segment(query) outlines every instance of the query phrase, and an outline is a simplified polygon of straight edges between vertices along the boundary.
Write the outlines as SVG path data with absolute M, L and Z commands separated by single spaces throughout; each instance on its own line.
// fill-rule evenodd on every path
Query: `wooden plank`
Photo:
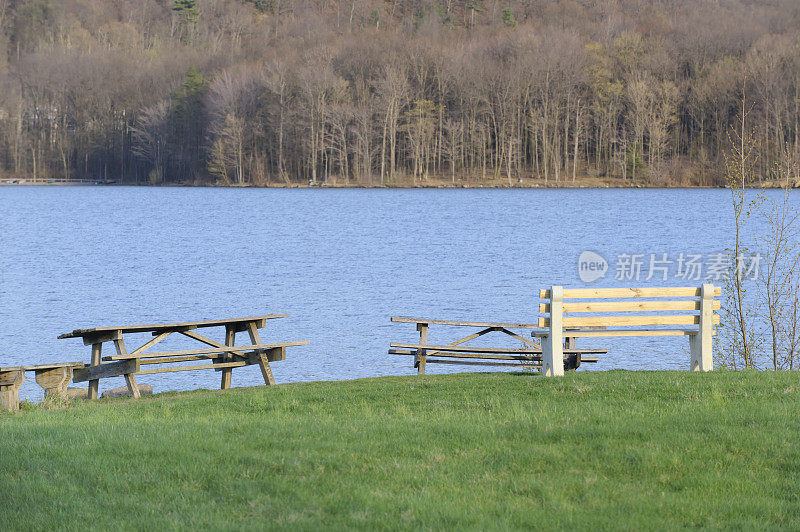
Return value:
M 628 301 L 601 301 L 566 303 L 563 304 L 563 309 L 565 313 L 572 312 L 578 313 L 599 312 L 630 312 L 653 311 L 700 311 L 700 301 L 685 300 L 681 301 L 644 301 L 630 300 Z M 550 313 L 550 305 L 545 303 L 539 303 L 539 313 Z M 713 308 L 717 310 L 721 309 L 721 302 L 715 299 L 713 303 Z
M 452 352 L 442 351 L 437 356 L 448 357 L 457 356 L 467 358 L 488 358 L 512 356 L 530 356 L 539 357 L 541 354 L 541 350 L 534 350 L 525 354 L 509 355 L 490 353 L 474 353 Z M 599 348 L 595 349 L 568 349 L 566 348 L 562 350 L 564 354 L 607 354 L 608 350 Z M 418 350 L 408 349 L 390 348 L 388 354 L 403 355 L 416 355 Z
M 443 351 L 452 352 L 475 353 L 517 354 L 541 353 L 541 349 L 517 348 L 504 348 L 486 347 L 464 346 L 458 346 L 436 345 L 424 346 L 420 344 L 394 343 L 390 343 L 390 347 L 404 348 L 409 349 L 426 349 L 429 351 Z
M 0 372 L 11 371 L 34 371 L 42 369 L 50 369 L 66 367 L 72 367 L 72 368 L 85 366 L 83 362 L 65 362 L 63 363 L 41 364 L 36 365 L 14 366 L 0 367 Z
M 84 329 L 76 329 L 69 333 L 58 335 L 58 339 L 81 337 L 98 332 L 115 331 L 120 331 L 124 333 L 165 331 L 170 330 L 187 327 L 193 327 L 198 328 L 219 326 L 249 322 L 265 323 L 267 320 L 288 317 L 290 314 L 271 314 L 267 315 L 239 318 L 210 320 L 183 322 L 142 325 L 99 327 Z
M 272 348 L 265 353 L 269 362 L 282 361 L 286 359 L 286 346 L 282 347 Z
M 447 346 L 452 346 L 459 345 L 466 342 L 471 340 L 482 336 L 491 332 L 501 330 L 501 328 L 493 327 L 489 327 L 452 342 L 448 343 Z M 427 324 L 417 324 L 418 329 L 423 326 L 426 327 L 425 336 L 425 343 L 427 343 Z M 426 356 L 432 356 L 436 354 L 436 351 L 430 351 L 426 353 Z
M 575 327 L 588 326 L 641 326 L 664 325 L 698 325 L 700 320 L 699 316 L 695 315 L 653 315 L 645 316 L 635 315 L 633 316 L 590 316 L 568 317 L 563 317 L 563 325 Z M 550 322 L 550 318 L 539 318 L 540 327 L 549 327 Z M 713 319 L 714 324 L 719 324 L 719 316 L 715 315 Z
M 218 347 L 225 347 L 225 344 L 208 338 L 197 333 L 193 331 L 176 331 L 183 335 L 194 339 L 211 346 Z
M 529 367 L 535 369 L 540 369 L 542 363 L 514 363 L 492 362 L 469 361 L 463 360 L 453 360 L 433 359 L 429 359 L 428 362 L 432 363 L 447 364 L 464 365 L 487 366 L 521 367 Z
M 391 322 L 404 323 L 421 323 L 447 325 L 459 326 L 482 327 L 494 327 L 517 328 L 525 328 L 529 329 L 534 328 L 538 328 L 538 326 L 534 324 L 518 323 L 503 323 L 481 322 L 470 322 L 445 320 L 423 319 L 400 317 L 391 317 Z
M 642 330 L 624 329 L 613 330 L 593 331 L 589 330 L 585 331 L 573 331 L 569 334 L 574 337 L 616 337 L 639 336 L 664 336 L 695 335 L 699 334 L 699 330 L 675 329 L 646 329 Z M 532 335 L 538 337 L 543 337 L 549 334 L 549 331 L 534 331 Z
M 418 369 L 418 375 L 424 375 L 426 367 L 427 353 L 426 349 L 429 324 L 425 323 L 417 323 L 416 327 L 419 333 L 419 343 L 420 347 L 417 350 L 417 355 L 415 361 L 415 365 Z
M 82 337 L 84 345 L 93 345 L 95 344 L 109 342 L 117 340 L 122 337 L 121 331 L 117 330 L 113 330 L 111 331 L 100 332 L 94 333 L 90 333 Z
M 139 388 L 133 373 L 126 373 L 124 376 L 125 380 L 132 398 L 139 399 L 141 396 Z M 124 339 L 121 338 L 114 341 L 115 348 L 118 356 L 127 358 L 128 354 Z
M 701 287 L 661 287 L 659 288 L 619 288 L 597 289 L 564 289 L 564 298 L 615 298 L 638 297 L 700 297 Z M 550 290 L 540 290 L 539 297 L 543 299 L 550 299 Z M 715 287 L 714 292 L 715 297 L 721 295 L 721 287 Z
M 207 355 L 184 356 L 176 357 L 169 357 L 150 359 L 144 359 L 140 360 L 140 366 L 171 363 L 176 363 L 193 361 L 204 360 L 216 360 L 221 359 L 218 355 L 211 354 Z
M 231 388 L 232 374 L 232 367 L 225 366 L 222 372 L 221 379 L 221 389 L 225 390 Z M 226 327 L 225 344 L 227 348 L 235 345 L 235 336 L 237 331 L 235 326 L 228 324 Z M 222 353 L 222 359 L 223 363 L 228 363 L 231 359 L 231 352 L 230 351 Z
M 136 373 L 138 375 L 152 374 L 173 372 L 188 371 L 207 369 L 219 369 L 239 367 L 249 365 L 249 362 L 243 361 L 237 362 L 229 362 L 204 365 L 187 366 L 163 367 L 154 369 L 142 370 Z
M 263 353 L 258 356 L 259 367 L 262 373 L 262 376 L 267 386 L 276 385 L 276 382 L 270 366 L 269 365 L 268 357 Z
M 257 361 L 266 386 L 276 385 L 276 380 L 269 364 L 270 360 L 281 360 L 285 359 L 286 347 L 276 348 L 278 352 L 271 352 L 269 355 L 262 352 L 257 354 Z M 253 323 L 248 323 L 248 333 L 252 344 L 260 344 L 262 341 L 258 330 Z
M 140 354 L 145 351 L 154 345 L 160 342 L 173 333 L 173 331 L 168 331 L 159 333 L 153 338 L 129 354 L 133 356 Z
M 498 331 L 515 338 L 519 340 L 525 344 L 536 348 L 540 348 L 539 345 L 526 338 L 524 338 L 518 334 L 509 330 L 505 328 L 499 327 L 494 329 Z
M 131 359 L 94 366 L 87 366 L 73 370 L 73 382 L 77 383 L 104 378 L 116 377 L 121 376 L 127 373 L 136 373 L 139 369 L 138 359 Z
M 116 360 L 132 358 L 154 358 L 170 356 L 176 356 L 221 353 L 229 352 L 234 354 L 245 351 L 255 351 L 259 350 L 293 346 L 308 345 L 310 341 L 294 341 L 290 342 L 284 342 L 237 346 L 223 346 L 220 348 L 208 348 L 189 350 L 182 350 L 158 352 L 148 352 L 133 356 L 129 354 L 124 356 L 116 355 L 105 357 L 102 360 Z
M 101 364 L 102 344 L 101 342 L 96 344 L 92 344 L 91 359 L 90 366 L 96 367 Z M 99 379 L 89 379 L 88 392 L 87 398 L 91 400 L 97 399 L 99 387 Z
M 523 361 L 528 360 L 541 360 L 541 354 L 517 355 L 487 354 L 459 353 L 460 352 L 447 353 L 443 353 L 435 356 L 442 357 L 453 358 L 476 359 L 499 360 L 519 360 Z M 417 353 L 413 351 L 410 351 L 390 349 L 388 354 L 399 355 L 412 355 Z

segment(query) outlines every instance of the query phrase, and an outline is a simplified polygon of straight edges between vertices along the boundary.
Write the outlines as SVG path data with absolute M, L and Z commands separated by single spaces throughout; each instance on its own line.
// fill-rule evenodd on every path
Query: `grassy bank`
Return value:
M 530 375 L 490 374 L 381 378 L 339 383 L 313 383 L 217 392 L 163 394 L 140 400 L 100 401 L 55 411 L 34 410 L 0 417 L 0 514 L 11 529 L 84 528 L 110 529 L 323 527 L 400 528 L 672 528 L 678 526 L 800 528 L 800 375 L 793 373 L 583 372 L 552 380 Z

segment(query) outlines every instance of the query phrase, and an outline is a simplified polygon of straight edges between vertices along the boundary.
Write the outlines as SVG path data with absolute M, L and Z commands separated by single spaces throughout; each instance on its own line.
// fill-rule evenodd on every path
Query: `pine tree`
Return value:
M 196 6 L 196 0 L 174 0 L 172 10 L 178 14 L 179 20 L 179 31 L 181 43 L 189 44 L 196 32 L 196 28 L 199 16 L 199 12 Z

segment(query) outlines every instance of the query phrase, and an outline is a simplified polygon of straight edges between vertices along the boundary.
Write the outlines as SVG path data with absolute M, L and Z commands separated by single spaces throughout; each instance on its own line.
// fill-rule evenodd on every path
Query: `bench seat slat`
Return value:
M 454 346 L 442 345 L 426 345 L 402 343 L 390 343 L 390 347 L 412 349 L 424 349 L 428 351 L 444 351 L 466 353 L 485 353 L 508 354 L 541 354 L 541 349 L 521 348 L 502 348 L 486 347 L 464 346 L 458 345 Z
M 529 356 L 540 356 L 542 352 L 541 349 L 530 349 L 526 350 L 516 349 L 501 349 L 489 351 L 485 348 L 463 349 L 453 349 L 449 348 L 443 349 L 431 349 L 430 346 L 426 346 L 411 344 L 391 344 L 391 347 L 402 347 L 399 349 L 390 349 L 390 354 L 410 354 L 417 355 L 419 349 L 426 349 L 426 356 L 439 356 L 439 352 L 444 356 L 468 355 L 479 358 L 483 355 L 506 355 Z M 563 348 L 564 354 L 607 354 L 607 349 L 577 349 Z
M 699 311 L 701 305 L 699 300 L 652 301 L 627 300 L 629 301 L 600 301 L 578 302 L 564 302 L 562 306 L 563 312 L 568 313 L 616 312 L 637 312 L 660 311 Z M 550 313 L 550 303 L 539 303 L 539 313 Z M 714 310 L 721 310 L 721 301 L 713 300 L 712 305 Z
M 541 355 L 541 348 L 536 349 L 522 348 L 498 348 L 488 347 L 428 345 L 397 343 L 390 343 L 390 347 L 416 350 L 420 349 L 424 349 L 428 351 L 429 356 L 436 356 L 430 351 L 459 353 L 492 354 L 517 354 L 521 355 L 532 354 Z M 608 351 L 604 349 L 593 349 L 573 350 L 565 349 L 564 352 L 577 353 L 596 353 L 603 354 Z
M 84 362 L 67 362 L 63 363 L 57 363 L 33 365 L 4 367 L 0 367 L 0 372 L 13 371 L 32 371 L 48 369 L 53 369 L 65 367 L 79 368 L 84 366 Z
M 452 353 L 438 352 L 434 355 L 427 355 L 429 356 L 474 359 L 510 360 L 519 360 L 524 361 L 529 360 L 541 360 L 541 353 L 522 355 L 496 354 L 461 353 L 458 352 Z M 388 354 L 403 355 L 415 355 L 418 353 L 412 350 L 390 349 Z
M 463 365 L 488 366 L 522 367 L 525 367 L 538 369 L 542 366 L 540 361 L 527 363 L 522 363 L 518 362 L 514 363 L 506 362 L 484 362 L 478 361 L 456 360 L 447 360 L 432 358 L 427 358 L 426 363 L 433 363 Z
M 509 355 L 487 354 L 459 353 L 454 353 L 438 352 L 432 355 L 427 355 L 427 357 L 441 357 L 454 358 L 477 359 L 502 360 L 541 361 L 541 353 L 528 355 Z M 585 357 L 583 353 L 590 354 L 607 354 L 607 349 L 581 350 L 565 349 L 563 354 L 581 354 L 581 359 L 585 361 L 598 361 L 599 357 Z M 390 349 L 388 354 L 399 355 L 417 355 L 416 350 L 394 349 Z
M 639 326 L 662 325 L 699 325 L 700 317 L 696 315 L 645 315 L 623 316 L 574 316 L 565 315 L 562 319 L 563 327 L 570 327 L 593 326 Z M 539 323 L 540 327 L 549 327 L 550 323 L 550 318 L 539 318 Z M 718 324 L 720 320 L 718 315 L 714 315 L 712 319 L 714 324 Z M 572 332 L 568 332 L 569 336 L 573 336 Z

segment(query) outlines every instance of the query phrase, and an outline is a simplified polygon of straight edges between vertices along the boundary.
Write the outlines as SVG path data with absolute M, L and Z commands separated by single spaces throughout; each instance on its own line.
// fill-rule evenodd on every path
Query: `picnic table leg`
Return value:
M 261 353 L 258 358 L 261 371 L 266 385 L 275 385 L 276 382 L 269 363 L 269 359 L 267 354 Z M 255 324 L 251 322 L 252 323 L 248 323 L 248 331 L 252 345 L 261 344 L 260 334 Z
M 134 399 L 139 399 L 141 396 L 140 392 L 134 373 L 128 373 L 124 375 L 129 392 Z M 120 335 L 120 338 L 113 341 L 118 355 L 123 356 L 128 354 L 124 341 Z
M 416 360 L 416 365 L 418 369 L 418 375 L 425 375 L 427 349 L 418 349 Z M 419 346 L 427 345 L 428 327 L 428 323 L 417 323 L 417 329 L 420 334 L 420 339 Z
M 14 370 L 0 373 L 0 410 L 7 411 L 17 411 L 19 408 L 19 389 L 24 381 L 24 371 L 20 370 Z
M 231 388 L 232 374 L 232 368 L 223 368 L 221 378 L 221 389 L 225 390 Z M 226 327 L 225 346 L 235 346 L 235 339 L 236 331 L 234 326 L 228 325 Z M 229 354 L 223 352 L 222 357 L 222 362 L 229 360 L 230 358 Z
M 45 398 L 66 398 L 67 394 L 67 387 L 73 376 L 73 367 L 58 367 L 56 368 L 44 369 L 35 371 L 35 381 L 45 390 Z
M 101 363 L 102 343 L 91 344 L 92 350 L 90 366 L 99 366 Z M 88 399 L 97 399 L 99 387 L 99 379 L 89 380 L 88 391 Z

